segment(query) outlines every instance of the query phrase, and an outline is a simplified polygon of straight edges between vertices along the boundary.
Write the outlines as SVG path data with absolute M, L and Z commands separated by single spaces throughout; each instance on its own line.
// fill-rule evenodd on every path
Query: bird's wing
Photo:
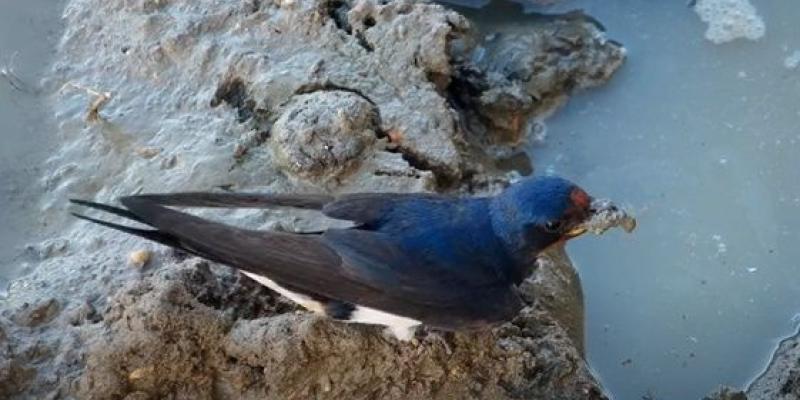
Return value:
M 308 194 L 275 194 L 187 192 L 185 193 L 159 194 L 147 194 L 127 197 L 131 199 L 147 200 L 151 202 L 167 206 L 218 208 L 257 208 L 288 207 L 319 210 L 331 218 L 352 221 L 358 223 L 368 223 L 376 220 L 383 216 L 395 203 L 415 199 L 441 199 L 446 197 L 441 195 L 424 193 L 367 193 L 345 194 L 337 196 Z
M 435 200 L 448 199 L 449 197 L 441 195 L 424 193 L 364 193 L 360 194 L 345 194 L 324 205 L 321 210 L 326 215 L 332 218 L 347 220 L 363 224 L 368 224 L 381 218 L 394 207 L 397 203 L 413 200 Z
M 96 222 L 184 250 L 196 255 L 249 272 L 267 277 L 279 284 L 294 288 L 303 293 L 320 295 L 420 320 L 430 325 L 448 329 L 483 326 L 512 318 L 521 308 L 520 300 L 510 285 L 499 280 L 476 281 L 462 277 L 457 267 L 432 263 L 418 264 L 414 254 L 406 254 L 384 233 L 358 230 L 330 230 L 320 236 L 247 230 L 211 221 L 166 207 L 153 201 L 152 197 L 134 196 L 121 199 L 127 211 L 104 205 L 96 207 L 149 225 L 155 229 L 135 229 L 92 219 Z M 95 203 L 82 202 L 90 207 Z
M 167 206 L 201 207 L 212 208 L 267 208 L 279 206 L 283 206 L 307 209 L 321 209 L 327 204 L 335 200 L 335 197 L 329 195 L 299 194 L 270 194 L 222 192 L 218 193 L 208 192 L 186 192 L 182 193 L 156 194 L 146 194 L 126 197 L 122 199 L 145 200 L 150 202 Z

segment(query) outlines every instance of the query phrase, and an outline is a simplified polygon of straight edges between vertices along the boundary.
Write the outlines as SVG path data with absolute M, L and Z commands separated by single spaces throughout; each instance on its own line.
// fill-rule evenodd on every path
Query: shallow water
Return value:
M 698 399 L 721 383 L 743 387 L 765 366 L 778 338 L 794 332 L 793 316 L 800 311 L 800 237 L 796 227 L 800 225 L 800 157 L 800 69 L 789 70 L 783 63 L 800 45 L 800 2 L 753 1 L 766 23 L 767 35 L 758 42 L 740 41 L 718 46 L 704 40 L 705 26 L 684 1 L 661 2 L 643 1 L 565 1 L 544 11 L 551 12 L 582 8 L 605 24 L 611 38 L 621 41 L 629 51 L 629 60 L 609 85 L 577 96 L 548 122 L 548 137 L 543 144 L 530 147 L 537 171 L 554 173 L 575 179 L 594 194 L 628 202 L 639 216 L 640 228 L 631 236 L 615 232 L 599 238 L 583 238 L 570 244 L 569 251 L 583 279 L 587 312 L 588 360 L 616 399 Z M 486 24 L 524 23 L 530 18 L 513 11 L 517 5 L 494 3 L 474 15 Z
M 36 201 L 42 193 L 37 179 L 41 175 L 40 164 L 44 161 L 54 133 L 50 112 L 41 93 L 39 81 L 47 68 L 60 33 L 61 2 L 49 0 L 12 0 L 3 2 L 0 14 L 0 68 L 6 72 L 0 72 L 0 135 L 2 142 L 0 150 L 0 239 L 0 293 L 4 292 L 7 282 L 20 273 L 14 266 L 21 264 L 9 262 L 19 255 L 22 247 L 38 229 L 35 220 Z

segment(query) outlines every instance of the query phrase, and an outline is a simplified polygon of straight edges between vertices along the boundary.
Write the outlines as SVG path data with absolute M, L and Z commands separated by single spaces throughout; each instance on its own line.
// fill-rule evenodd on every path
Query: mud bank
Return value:
M 781 341 L 765 371 L 752 382 L 744 392 L 721 388 L 720 392 L 708 397 L 709 400 L 795 400 L 800 399 L 800 333 Z
M 800 399 L 800 332 L 794 336 L 783 340 L 776 350 L 767 369 L 752 382 L 747 391 L 747 398 L 753 400 L 769 399 L 782 400 L 793 400 Z
M 29 247 L 23 259 L 34 272 L 12 284 L 8 299 L 0 303 L 0 393 L 13 398 L 411 398 L 605 398 L 582 358 L 583 317 L 580 284 L 567 258 L 555 253 L 521 289 L 530 305 L 516 320 L 491 332 L 420 337 L 417 345 L 384 338 L 378 328 L 338 324 L 317 318 L 230 270 L 67 218 L 66 202 L 69 196 L 107 201 L 130 193 L 190 190 L 260 190 L 272 192 L 439 191 L 486 193 L 497 190 L 520 173 L 503 162 L 532 131 L 530 121 L 552 112 L 572 90 L 603 83 L 624 60 L 624 49 L 610 40 L 588 19 L 569 17 L 546 19 L 527 30 L 478 38 L 467 19 L 440 6 L 410 2 L 296 0 L 270 1 L 122 1 L 72 0 L 64 11 L 66 27 L 49 84 L 64 87 L 51 101 L 58 121 L 61 149 L 48 160 L 40 218 L 55 233 L 51 239 Z M 306 230 L 334 223 L 312 213 L 277 209 L 206 214 L 256 229 Z M 87 112 L 95 91 L 111 97 L 95 116 Z M 127 254 L 141 249 L 152 253 L 144 266 L 131 266 Z

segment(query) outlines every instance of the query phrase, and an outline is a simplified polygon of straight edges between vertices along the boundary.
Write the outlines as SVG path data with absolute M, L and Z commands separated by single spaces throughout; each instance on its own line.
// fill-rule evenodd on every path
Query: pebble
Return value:
M 128 258 L 131 265 L 136 268 L 144 268 L 148 264 L 152 257 L 152 253 L 147 250 L 137 250 L 130 253 Z

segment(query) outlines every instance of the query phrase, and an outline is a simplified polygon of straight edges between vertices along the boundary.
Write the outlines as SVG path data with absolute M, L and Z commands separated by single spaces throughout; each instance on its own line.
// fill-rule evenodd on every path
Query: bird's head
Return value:
M 587 230 L 584 225 L 591 217 L 594 211 L 591 207 L 592 199 L 586 192 L 573 183 L 563 178 L 548 176 L 540 176 L 522 180 L 510 186 L 503 192 L 492 199 L 491 208 L 492 225 L 497 235 L 519 256 L 534 256 L 551 245 L 565 241 L 583 234 Z

